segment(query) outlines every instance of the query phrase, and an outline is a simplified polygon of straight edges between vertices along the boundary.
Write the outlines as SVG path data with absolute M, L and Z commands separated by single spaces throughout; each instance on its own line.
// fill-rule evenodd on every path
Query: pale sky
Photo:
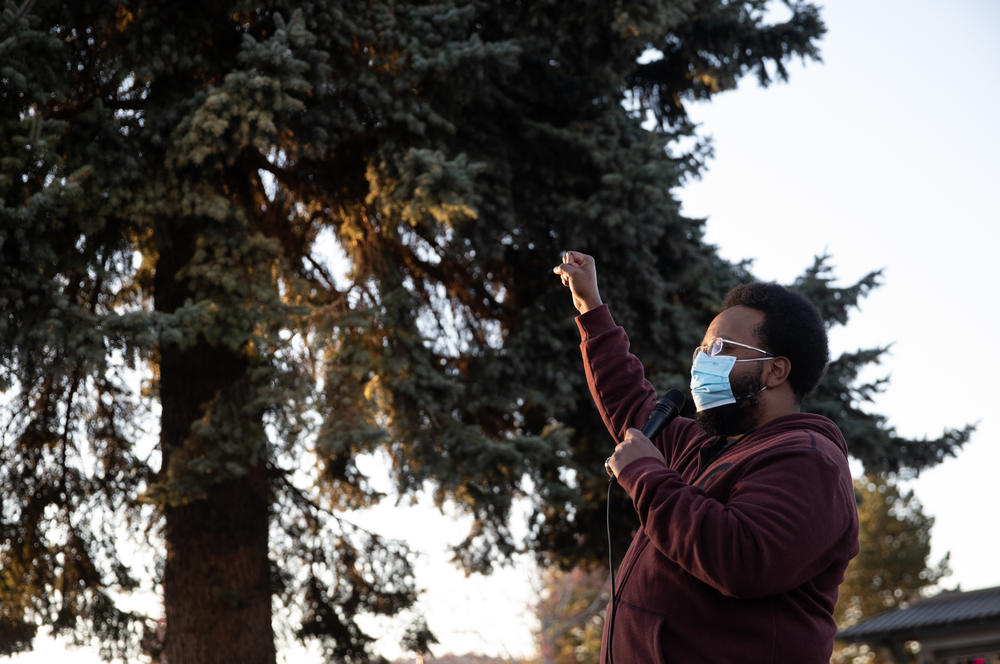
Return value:
M 991 342 L 1000 320 L 990 294 L 1000 282 L 1000 220 L 991 200 L 998 187 L 1000 48 L 1000 3 L 984 0 L 929 2 L 925 0 L 831 0 L 822 11 L 829 30 L 821 45 L 824 63 L 792 64 L 790 81 L 761 91 L 753 81 L 691 110 L 704 133 L 713 135 L 716 153 L 703 180 L 688 184 L 680 194 L 686 214 L 707 218 L 707 236 L 729 260 L 753 259 L 757 277 L 787 282 L 801 273 L 818 253 L 828 252 L 844 286 L 871 270 L 885 267 L 884 282 L 832 339 L 834 352 L 893 343 L 891 355 L 873 375 L 891 375 L 891 385 L 875 406 L 903 436 L 936 437 L 946 428 L 978 421 L 979 428 L 963 452 L 907 484 L 936 521 L 932 534 L 932 564 L 950 551 L 953 574 L 942 583 L 968 590 L 1000 585 L 998 504 L 995 475 L 1000 465 L 1000 419 L 993 405 L 1000 358 Z M 420 508 L 407 513 L 388 505 L 364 517 L 367 528 L 381 522 L 384 534 L 409 539 L 420 552 L 416 578 L 426 592 L 420 603 L 441 643 L 434 651 L 521 655 L 531 652 L 533 573 L 528 561 L 487 578 L 466 578 L 446 562 L 447 548 L 461 540 L 468 526 L 462 519 Z M 63 648 L 39 640 L 37 653 L 11 658 L 19 664 L 54 661 Z M 391 657 L 402 630 L 386 628 L 385 653 Z M 94 662 L 89 652 L 74 650 L 73 661 Z M 288 661 L 302 661 L 299 653 L 287 654 Z M 567 299 L 567 322 L 573 312 Z

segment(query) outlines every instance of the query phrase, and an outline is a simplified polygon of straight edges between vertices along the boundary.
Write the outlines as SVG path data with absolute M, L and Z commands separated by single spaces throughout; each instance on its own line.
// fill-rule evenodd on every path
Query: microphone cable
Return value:
M 608 538 L 608 548 L 611 589 L 611 604 L 608 619 L 607 660 L 609 664 L 614 664 L 613 653 L 613 638 L 616 609 L 616 596 L 615 571 L 613 551 L 613 541 L 611 523 L 611 507 L 612 489 L 617 484 L 617 480 L 609 465 L 610 456 L 605 462 L 605 469 L 610 477 L 608 486 L 606 504 L 606 527 Z M 651 439 L 669 422 L 677 415 L 685 400 L 683 393 L 676 389 L 670 389 L 658 400 L 649 418 L 641 431 L 647 438 Z
M 614 627 L 616 608 L 615 596 L 616 592 L 615 577 L 615 571 L 613 551 L 613 542 L 611 526 L 611 509 L 612 489 L 617 483 L 616 478 L 612 474 L 608 484 L 606 506 L 606 526 L 608 538 L 608 548 L 611 592 L 611 604 L 609 614 L 608 645 L 608 660 L 609 664 L 614 664 L 612 649 Z

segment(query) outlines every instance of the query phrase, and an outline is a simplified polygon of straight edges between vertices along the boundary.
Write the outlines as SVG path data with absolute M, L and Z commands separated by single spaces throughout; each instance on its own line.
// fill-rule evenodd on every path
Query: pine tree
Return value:
M 484 570 L 518 549 L 508 527 L 511 504 L 530 480 L 536 507 L 528 546 L 549 563 L 603 557 L 601 505 L 607 440 L 586 397 L 564 294 L 548 272 L 564 247 L 588 248 L 608 270 L 602 288 L 658 383 L 683 384 L 690 350 L 727 287 L 749 276 L 745 266 L 726 262 L 703 239 L 701 221 L 683 218 L 673 191 L 703 166 L 707 144 L 678 153 L 678 140 L 694 135 L 682 104 L 732 88 L 744 75 L 781 80 L 788 57 L 814 58 L 823 27 L 815 5 L 792 2 L 788 20 L 766 23 L 767 2 L 706 0 L 559 4 L 550 2 L 202 2 L 6 0 L 0 22 L 0 382 L 5 394 L 0 470 L 0 653 L 29 649 L 39 627 L 103 644 L 105 656 L 134 657 L 140 646 L 171 661 L 274 662 L 274 625 L 321 644 L 330 658 L 351 663 L 378 659 L 358 617 L 405 612 L 417 596 L 405 546 L 351 523 L 349 511 L 381 499 L 355 462 L 360 454 L 387 449 L 397 490 L 405 496 L 431 481 L 439 501 L 452 500 L 475 516 L 474 528 L 454 554 L 468 570 Z M 855 357 L 830 374 L 823 407 L 850 409 L 858 455 L 885 420 L 852 409 L 866 394 L 851 386 L 857 368 L 878 354 Z M 154 550 L 153 577 L 164 598 L 165 628 L 118 603 L 146 577 L 131 561 L 123 532 Z M 822 270 L 802 285 L 829 297 L 833 317 L 850 308 L 850 293 L 830 287 Z M 891 466 L 908 442 L 888 435 L 869 456 Z M 323 258 L 325 246 L 342 255 L 343 271 Z M 963 441 L 961 431 L 938 446 L 945 453 Z M 903 455 L 900 469 L 931 461 Z
M 803 404 L 803 409 L 827 416 L 837 423 L 846 438 L 851 455 L 861 462 L 868 473 L 885 473 L 902 478 L 909 478 L 955 454 L 974 432 L 973 424 L 947 430 L 935 438 L 908 439 L 898 435 L 885 416 L 867 410 L 889 383 L 888 377 L 865 381 L 860 380 L 861 371 L 879 363 L 889 347 L 876 347 L 847 352 L 832 360 L 818 388 Z M 829 255 L 816 257 L 813 263 L 790 287 L 803 293 L 816 304 L 829 330 L 838 325 L 846 325 L 851 312 L 867 294 L 880 285 L 881 271 L 870 272 L 855 284 L 845 287 L 836 286 Z

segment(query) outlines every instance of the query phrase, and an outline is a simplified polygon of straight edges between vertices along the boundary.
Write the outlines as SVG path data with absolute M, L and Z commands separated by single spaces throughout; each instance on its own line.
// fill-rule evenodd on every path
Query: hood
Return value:
M 846 440 L 836 424 L 830 419 L 820 415 L 811 413 L 795 413 L 771 420 L 759 428 L 750 433 L 748 437 L 755 437 L 759 434 L 770 435 L 780 434 L 786 431 L 800 431 L 805 430 L 812 431 L 828 439 L 836 445 L 847 458 L 848 452 Z

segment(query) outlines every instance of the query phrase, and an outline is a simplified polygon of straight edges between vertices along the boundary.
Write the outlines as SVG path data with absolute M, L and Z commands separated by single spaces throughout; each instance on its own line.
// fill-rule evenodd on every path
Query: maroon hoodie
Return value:
M 810 414 L 793 414 L 773 420 L 750 432 L 714 459 L 710 455 L 724 440 L 706 434 L 694 420 L 678 417 L 653 440 L 667 462 L 641 458 L 622 469 L 617 479 L 632 499 L 642 524 L 616 572 L 616 611 L 612 648 L 615 664 L 828 664 L 836 628 L 832 615 L 848 561 L 858 553 L 858 518 L 845 441 L 837 427 L 827 418 Z M 576 318 L 583 338 L 581 346 L 590 389 L 610 433 L 620 441 L 628 427 L 641 428 L 655 404 L 655 394 L 638 359 L 629 353 L 628 338 L 604 305 Z M 607 662 L 608 624 L 606 620 L 601 663 Z

